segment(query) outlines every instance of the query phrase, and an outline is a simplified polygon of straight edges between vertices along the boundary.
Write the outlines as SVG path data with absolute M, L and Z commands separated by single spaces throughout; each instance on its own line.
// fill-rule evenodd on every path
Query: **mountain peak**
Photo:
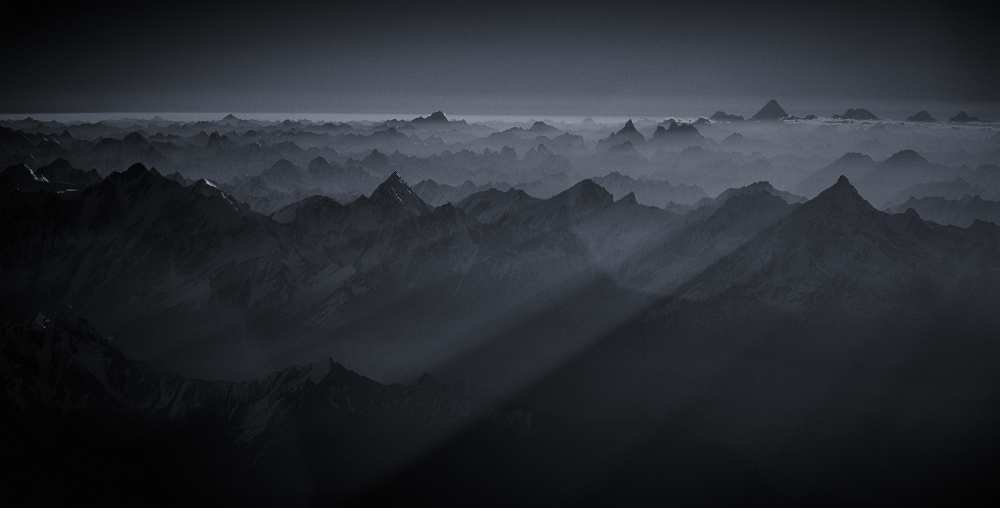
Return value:
M 840 115 L 834 115 L 834 119 L 861 120 L 878 120 L 878 117 L 870 111 L 863 108 L 850 108 Z
M 445 114 L 442 111 L 438 110 L 425 117 L 420 117 L 414 118 L 412 122 L 417 123 L 448 123 L 449 121 Z
M 422 214 L 430 209 L 428 205 L 420 199 L 412 189 L 395 170 L 391 175 L 373 191 L 371 195 L 371 201 L 382 205 L 395 207 L 400 206 L 417 214 Z
M 554 132 L 558 130 L 554 127 L 548 124 L 543 121 L 535 121 L 528 130 L 535 133 L 543 133 Z
M 129 178 L 135 178 L 146 174 L 151 171 L 143 164 L 138 162 L 133 164 L 122 173 Z
M 632 145 L 642 144 L 646 141 L 645 137 L 637 130 L 632 120 L 630 118 L 621 129 L 612 133 L 609 137 L 599 142 L 611 150 L 622 148 L 622 146 L 628 142 Z M 626 151 L 632 147 L 625 147 Z
M 220 199 L 224 201 L 232 208 L 238 211 L 240 206 L 228 195 L 220 189 L 215 183 L 207 179 L 203 178 L 198 180 L 193 184 L 190 187 L 193 192 L 203 197 Z
M 753 115 L 752 120 L 780 120 L 788 117 L 788 115 L 784 109 L 780 106 L 776 100 L 771 99 L 755 114 Z
M 315 168 L 320 168 L 325 167 L 330 165 L 329 161 L 325 157 L 321 156 L 317 156 L 311 160 L 308 164 L 308 168 L 311 170 Z
M 557 201 L 574 208 L 581 207 L 605 206 L 613 203 L 613 196 L 605 189 L 593 180 L 588 178 L 581 181 L 550 199 Z
M 907 121 L 914 122 L 936 122 L 936 120 L 927 110 L 923 110 L 907 118 Z
M 964 111 L 961 111 L 957 114 L 948 120 L 951 122 L 956 123 L 977 122 L 982 121 L 978 118 L 970 115 Z
M 137 132 L 131 132 L 123 138 L 123 142 L 127 144 L 146 144 L 147 140 L 141 133 Z
M 399 174 L 394 170 L 389 176 L 383 183 L 382 185 L 403 186 L 408 187 L 408 186 Z
M 886 159 L 885 163 L 890 164 L 920 164 L 929 162 L 917 152 L 911 149 L 904 149 L 894 154 L 887 159 Z
M 808 202 L 804 206 L 822 213 L 839 216 L 848 215 L 856 215 L 862 212 L 875 211 L 875 208 L 862 197 L 856 188 L 845 175 L 840 175 L 835 183 Z
M 637 198 L 634 192 L 630 192 L 623 197 L 616 203 L 627 205 L 637 205 L 638 203 Z

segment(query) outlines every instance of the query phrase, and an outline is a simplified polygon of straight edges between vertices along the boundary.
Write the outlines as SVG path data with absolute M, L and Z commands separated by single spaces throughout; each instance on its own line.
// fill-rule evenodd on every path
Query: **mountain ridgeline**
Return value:
M 995 493 L 1000 420 L 1000 321 L 994 303 L 1000 291 L 1000 149 L 986 122 L 967 116 L 941 127 L 927 111 L 893 124 L 860 107 L 828 119 L 793 117 L 775 100 L 753 114 L 715 113 L 711 119 L 630 120 L 606 124 L 535 119 L 497 127 L 442 113 L 376 122 L 255 121 L 230 115 L 213 122 L 113 121 L 67 125 L 30 119 L 4 122 L 0 135 L 6 167 L 0 176 L 0 368 L 4 461 L 12 472 L 1 482 L 0 497 L 8 505 L 96 504 L 351 505 L 801 505 L 970 504 Z M 905 145 L 937 135 L 919 150 Z

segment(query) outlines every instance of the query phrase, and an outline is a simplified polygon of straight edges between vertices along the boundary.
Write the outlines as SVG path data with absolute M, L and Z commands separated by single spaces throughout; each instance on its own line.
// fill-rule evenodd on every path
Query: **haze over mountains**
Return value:
M 74 122 L 23 118 L 0 120 L 0 303 L 0 358 L 6 461 L 24 466 L 5 480 L 4 499 L 14 503 L 64 503 L 383 504 L 540 505 L 676 504 L 945 502 L 988 493 L 995 476 L 1000 322 L 994 308 L 1000 280 L 1000 126 L 981 119 L 922 111 L 904 120 L 860 104 L 828 118 L 772 101 L 695 117 L 468 119 L 440 111 L 394 119 L 339 121 L 245 118 L 234 113 L 192 122 L 151 117 Z

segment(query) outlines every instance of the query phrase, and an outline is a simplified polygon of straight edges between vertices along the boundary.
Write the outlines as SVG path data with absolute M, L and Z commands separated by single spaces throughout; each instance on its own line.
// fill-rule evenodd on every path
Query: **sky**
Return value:
M 746 98 L 813 98 L 826 100 L 1000 102 L 1000 31 L 993 26 L 998 18 L 989 2 L 922 1 L 900 2 L 730 2 L 710 1 L 532 2 L 384 1 L 306 3 L 290 1 L 198 4 L 182 2 L 89 2 L 72 8 L 45 2 L 4 2 L 2 58 L 5 76 L 0 85 L 0 112 L 200 111 L 327 112 L 424 111 L 446 106 L 484 113 L 520 113 L 549 109 L 548 113 L 614 113 L 616 109 L 667 108 L 678 102 L 734 103 Z

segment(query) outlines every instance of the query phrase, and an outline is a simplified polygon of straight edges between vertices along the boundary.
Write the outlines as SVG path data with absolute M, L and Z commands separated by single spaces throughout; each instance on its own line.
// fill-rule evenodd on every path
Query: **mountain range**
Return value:
M 1000 290 L 1000 152 L 990 123 L 944 125 L 792 118 L 773 100 L 751 121 L 634 117 L 545 123 L 530 117 L 455 122 L 440 112 L 411 119 L 332 121 L 321 116 L 273 121 L 229 114 L 217 120 L 111 119 L 96 121 L 0 120 L 0 450 L 5 467 L 0 493 L 4 505 L 277 504 L 299 506 L 473 505 L 494 506 L 973 505 L 995 493 L 999 393 L 996 295 Z

